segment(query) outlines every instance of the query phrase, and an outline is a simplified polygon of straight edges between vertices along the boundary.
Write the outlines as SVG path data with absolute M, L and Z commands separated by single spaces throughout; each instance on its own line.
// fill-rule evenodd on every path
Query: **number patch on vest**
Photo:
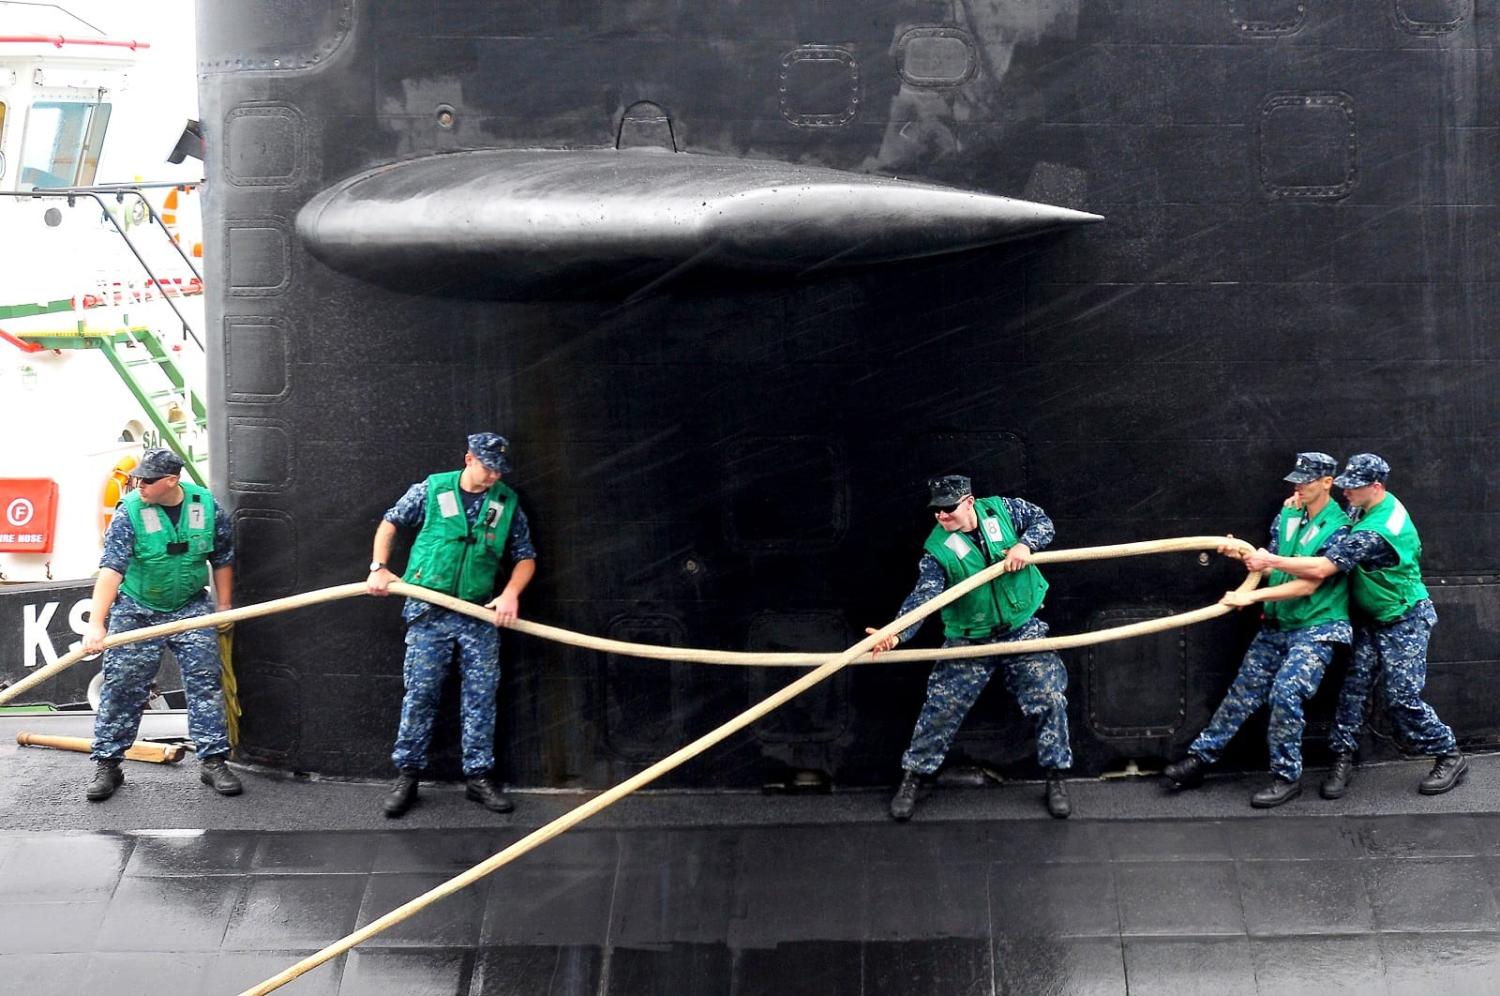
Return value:
M 443 517 L 452 517 L 459 514 L 458 502 L 454 494 L 449 491 L 440 491 L 437 496 L 437 500 L 440 513 Z
M 197 530 L 202 530 L 205 526 L 206 518 L 205 511 L 202 505 L 196 502 L 191 504 L 188 510 L 188 520 L 190 528 Z
M 991 542 L 998 542 L 1002 541 L 1003 536 L 1000 522 L 994 518 L 987 518 L 983 520 L 984 530 L 987 537 Z
M 947 537 L 945 544 L 961 558 L 967 556 L 973 548 L 963 536 L 957 533 L 953 533 Z

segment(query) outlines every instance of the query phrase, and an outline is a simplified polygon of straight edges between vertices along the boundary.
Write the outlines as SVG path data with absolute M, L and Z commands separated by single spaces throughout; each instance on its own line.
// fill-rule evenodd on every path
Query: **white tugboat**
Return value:
M 83 629 L 103 531 L 142 447 L 168 445 L 185 458 L 191 478 L 206 481 L 208 453 L 203 383 L 201 241 L 196 178 L 202 146 L 191 118 L 196 104 L 191 86 L 178 86 L 170 104 L 145 85 L 155 67 L 149 41 L 112 35 L 58 6 L 0 1 L 0 278 L 0 415 L 6 442 L 0 454 L 0 682 L 11 682 L 68 651 Z M 50 702 L 78 704 L 97 667 L 84 667 L 44 692 Z

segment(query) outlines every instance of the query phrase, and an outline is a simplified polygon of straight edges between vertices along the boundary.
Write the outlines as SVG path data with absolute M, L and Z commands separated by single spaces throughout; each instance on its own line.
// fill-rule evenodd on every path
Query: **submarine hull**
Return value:
M 1500 562 L 1497 329 L 1500 273 L 1500 3 L 1492 0 L 1362 0 L 1330 10 L 1285 1 L 963 4 L 917 2 L 636 3 L 290 0 L 273 5 L 198 3 L 200 104 L 208 150 L 205 224 L 214 490 L 234 512 L 241 604 L 362 578 L 380 515 L 414 481 L 461 464 L 467 432 L 504 432 L 539 555 L 521 616 L 587 633 L 677 646 L 838 651 L 897 613 L 930 526 L 924 480 L 935 473 L 969 473 L 979 493 L 1023 496 L 1053 516 L 1058 548 L 1227 531 L 1263 543 L 1295 451 L 1380 452 L 1423 538 L 1423 569 L 1440 617 L 1431 648 L 1427 698 L 1467 745 L 1500 739 L 1494 600 Z M 431 248 L 432 224 L 407 251 L 388 243 L 367 272 L 319 251 L 298 216 L 328 190 L 373 170 L 486 149 L 708 157 L 885 178 L 1053 206 L 1104 221 L 995 244 L 935 247 L 926 235 L 870 261 L 842 255 L 835 232 L 760 226 L 756 267 L 693 251 L 660 261 L 570 248 L 566 285 L 528 278 L 526 256 L 452 258 Z M 642 768 L 790 680 L 792 672 L 630 661 L 504 634 L 498 754 L 505 781 L 532 786 L 603 786 Z M 386 775 L 403 691 L 398 605 L 372 597 L 243 624 L 236 637 L 244 759 L 277 768 L 357 777 Z M 1223 696 L 1257 622 L 1243 613 L 1187 630 L 1065 653 L 1076 773 L 1180 755 Z M 853 667 L 670 777 L 687 786 L 837 785 L 890 783 L 924 696 L 925 664 Z M 1190 555 L 1055 567 L 1043 617 L 1059 635 L 1207 605 L 1242 578 L 1235 563 Z M 1015 777 L 1036 774 L 1030 724 L 996 680 L 975 706 L 951 755 Z M 1342 656 L 1309 709 L 1308 761 L 1322 752 Z M 1238 737 L 1226 765 L 1264 767 L 1263 719 Z M 458 772 L 452 702 L 439 722 L 434 770 Z M 1364 739 L 1373 754 L 1397 749 L 1378 713 Z M 448 203 L 455 244 L 487 244 Z

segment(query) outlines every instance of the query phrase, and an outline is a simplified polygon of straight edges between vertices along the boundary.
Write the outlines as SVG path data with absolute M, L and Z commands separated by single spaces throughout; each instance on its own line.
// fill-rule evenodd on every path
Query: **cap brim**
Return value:
M 1294 471 L 1283 478 L 1284 481 L 1296 484 L 1306 484 L 1318 479 L 1316 475 L 1309 473 Z
M 1376 482 L 1352 478 L 1341 474 L 1340 476 L 1335 478 L 1334 484 L 1341 488 L 1354 488 L 1367 486 Z

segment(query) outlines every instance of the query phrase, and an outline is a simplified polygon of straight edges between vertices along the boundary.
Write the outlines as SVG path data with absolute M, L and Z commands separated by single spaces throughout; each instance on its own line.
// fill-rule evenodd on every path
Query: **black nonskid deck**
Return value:
M 1072 782 L 1076 818 L 1048 820 L 1032 782 L 985 789 L 940 789 L 907 825 L 889 821 L 881 792 L 779 797 L 742 793 L 641 794 L 287 987 L 289 993 L 1103 993 L 1492 992 L 1500 957 L 1500 757 L 1478 757 L 1467 782 L 1447 797 L 1417 796 L 1420 760 L 1363 768 L 1350 796 L 1334 804 L 1316 798 L 1312 771 L 1306 795 L 1269 814 L 1246 806 L 1258 777 L 1215 778 L 1200 792 L 1165 796 L 1152 780 Z M 483 859 L 586 797 L 569 793 L 518 793 L 517 813 L 499 818 L 466 801 L 455 786 L 424 785 L 422 804 L 399 823 L 380 816 L 380 784 L 306 781 L 247 772 L 245 796 L 222 800 L 197 782 L 195 766 L 129 765 L 126 786 L 104 805 L 83 800 L 88 763 L 80 754 L 0 748 L 0 953 L 8 986 L 29 993 L 236 993 Z

